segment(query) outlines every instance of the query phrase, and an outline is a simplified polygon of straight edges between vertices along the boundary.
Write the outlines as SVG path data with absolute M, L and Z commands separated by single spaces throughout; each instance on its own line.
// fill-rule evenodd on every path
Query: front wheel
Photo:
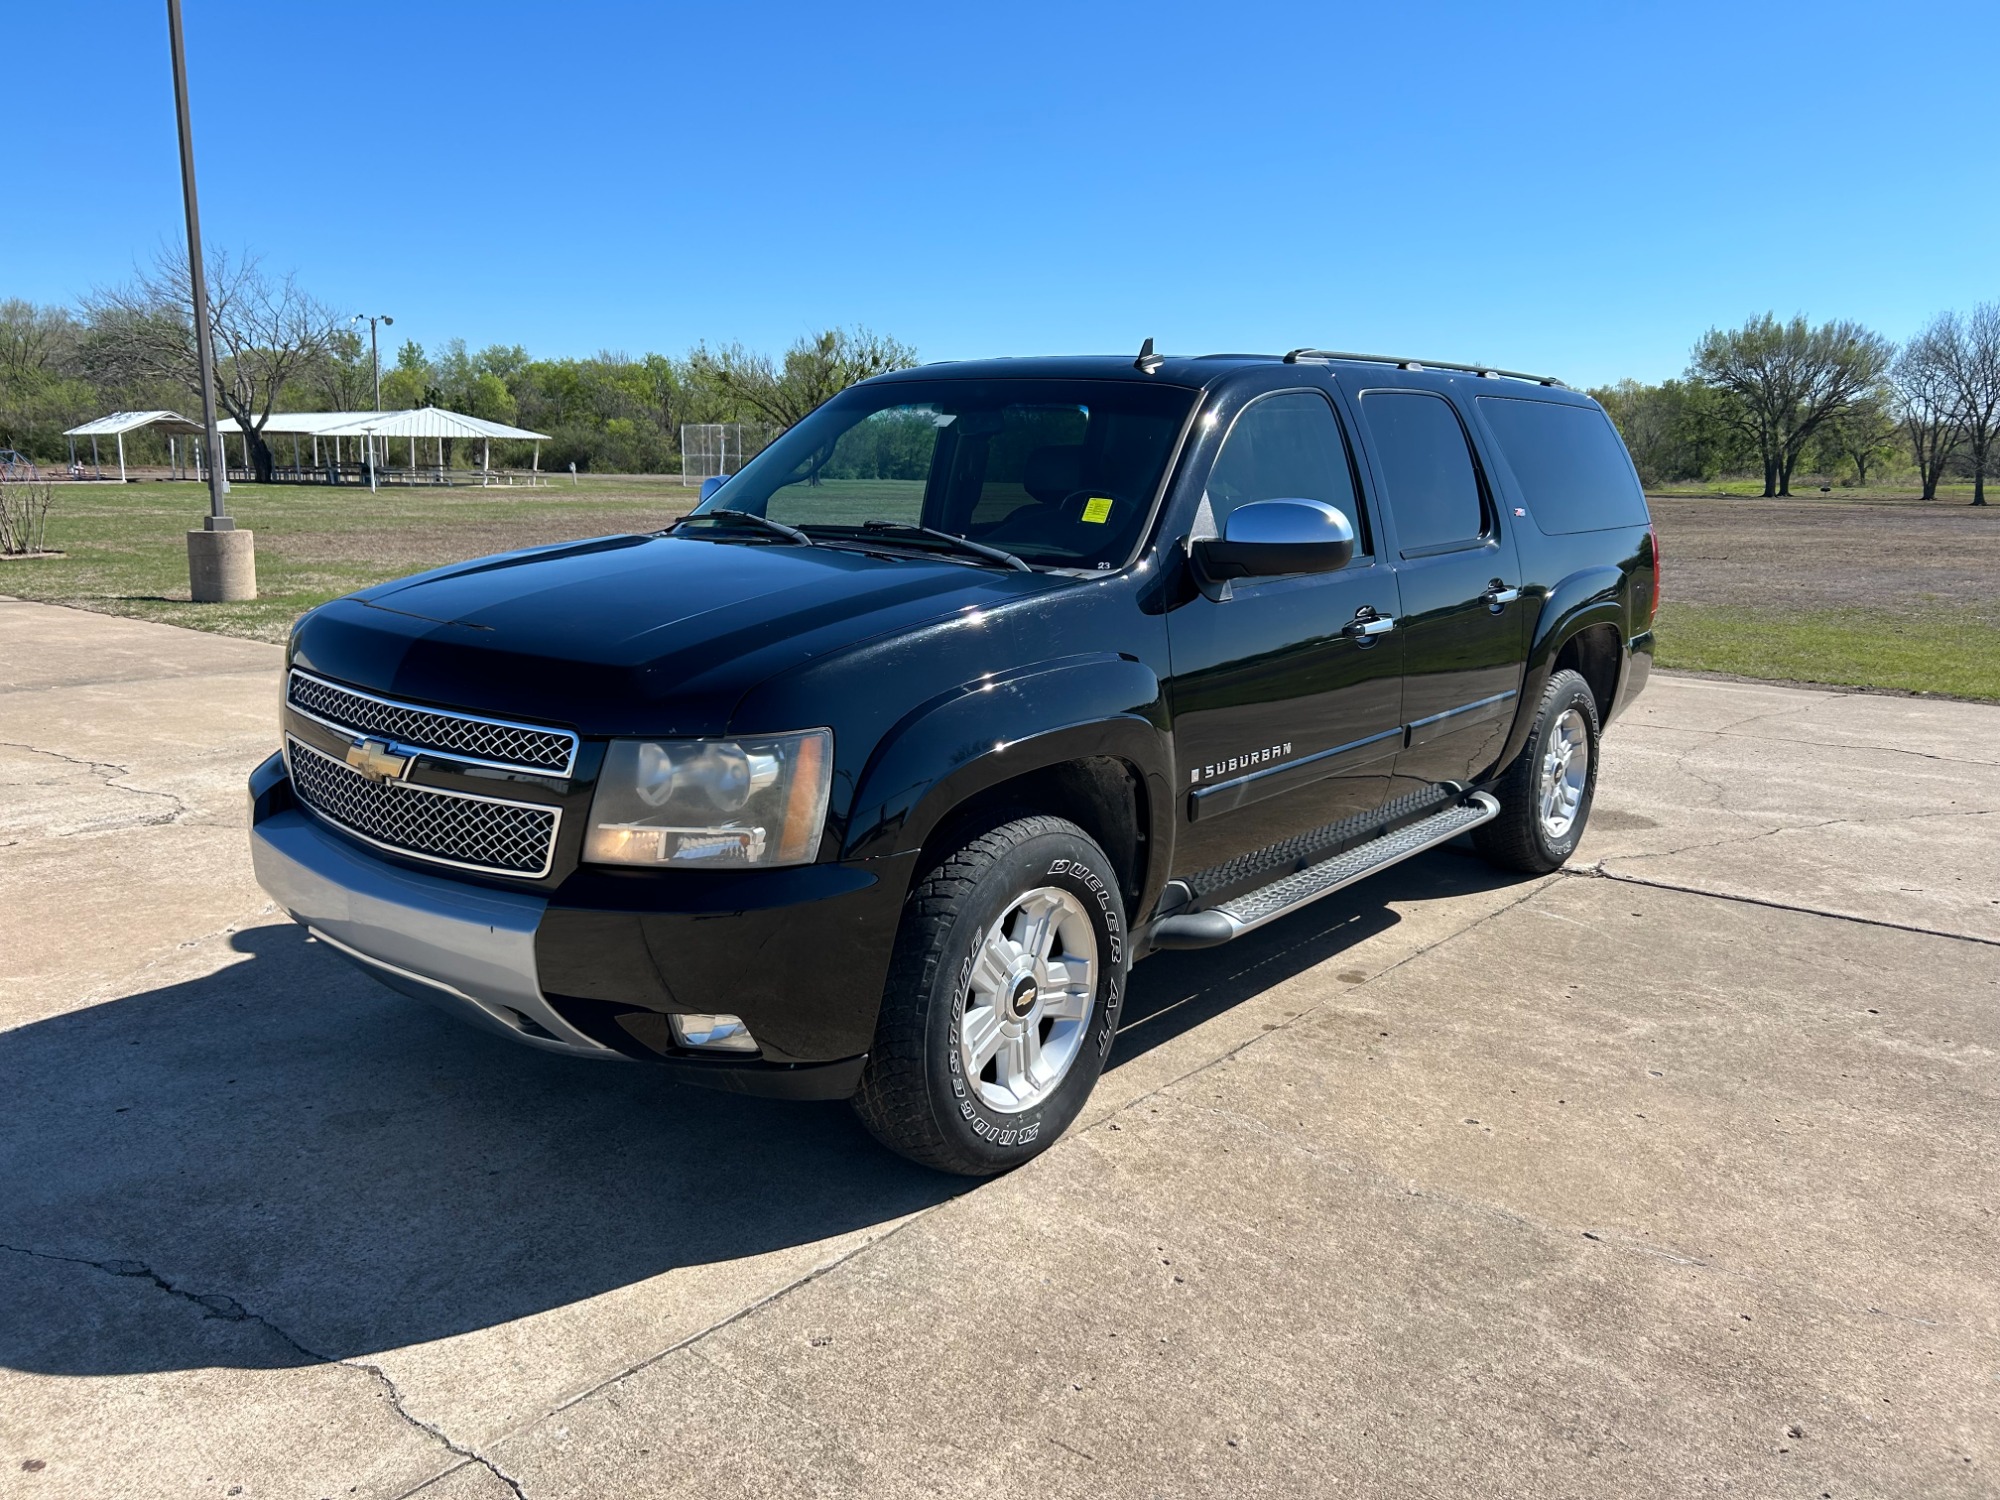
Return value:
M 1499 816 L 1474 830 L 1475 846 L 1492 864 L 1539 875 L 1561 868 L 1575 850 L 1585 828 L 1594 797 L 1600 732 L 1596 699 L 1586 680 L 1572 670 L 1554 672 L 1545 688 L 1526 744 L 1492 789 L 1502 806 Z
M 1083 830 L 1059 818 L 1036 816 L 1017 819 L 967 841 L 920 878 L 908 899 L 884 996 L 877 1034 L 853 1107 L 873 1134 L 890 1148 L 927 1166 L 968 1175 L 989 1175 L 1012 1168 L 1044 1150 L 1077 1115 L 1095 1082 L 1116 1031 L 1127 962 L 1125 912 L 1109 860 Z

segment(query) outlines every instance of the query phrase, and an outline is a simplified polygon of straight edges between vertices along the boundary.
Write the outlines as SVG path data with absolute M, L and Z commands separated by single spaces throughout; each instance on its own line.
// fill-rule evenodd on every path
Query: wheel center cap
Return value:
M 1017 980 L 1009 1000 L 1009 1011 L 1015 1020 L 1025 1020 L 1034 1008 L 1037 996 L 1037 986 L 1031 977 L 1023 976 Z

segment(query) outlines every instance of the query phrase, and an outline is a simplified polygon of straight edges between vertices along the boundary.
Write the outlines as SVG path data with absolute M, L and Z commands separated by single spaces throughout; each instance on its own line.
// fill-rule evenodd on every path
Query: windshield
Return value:
M 760 454 L 697 509 L 748 511 L 825 538 L 860 531 L 869 523 L 930 527 L 1000 548 L 1038 566 L 1101 569 L 1122 566 L 1137 545 L 1195 391 L 1120 381 L 1023 379 L 900 381 L 850 389 L 821 406 Z

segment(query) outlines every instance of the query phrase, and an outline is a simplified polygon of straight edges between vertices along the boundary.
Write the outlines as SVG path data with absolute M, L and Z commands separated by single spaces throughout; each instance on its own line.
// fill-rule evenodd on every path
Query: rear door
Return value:
M 1330 503 L 1348 516 L 1357 536 L 1356 555 L 1346 568 L 1329 573 L 1234 581 L 1225 597 L 1198 593 L 1169 613 L 1175 748 L 1181 782 L 1175 875 L 1187 876 L 1382 805 L 1402 735 L 1402 647 L 1399 632 L 1361 633 L 1356 620 L 1399 614 L 1395 576 L 1358 489 L 1350 447 L 1328 393 L 1296 388 L 1260 396 L 1237 414 L 1211 467 L 1192 535 L 1217 535 L 1236 506 L 1258 500 L 1301 497 Z
M 1394 770 L 1398 793 L 1434 784 L 1471 782 L 1492 770 L 1512 721 L 1524 669 L 1526 612 L 1518 597 L 1520 579 L 1514 541 L 1502 518 L 1463 421 L 1449 398 L 1435 391 L 1409 387 L 1364 390 L 1359 401 L 1394 551 L 1402 608 L 1396 633 L 1402 643 L 1407 741 Z

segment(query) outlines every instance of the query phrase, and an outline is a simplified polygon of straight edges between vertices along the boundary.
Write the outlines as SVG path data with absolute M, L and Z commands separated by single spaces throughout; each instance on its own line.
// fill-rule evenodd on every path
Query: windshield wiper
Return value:
M 802 530 L 757 513 L 737 509 L 724 508 L 702 512 L 697 512 L 681 518 L 677 526 L 688 521 L 715 518 L 745 522 L 798 544 L 808 546 L 818 545 L 813 538 Z
M 860 529 L 868 533 L 914 536 L 920 536 L 946 544 L 953 550 L 980 557 L 1018 571 L 1033 572 L 1032 567 L 1021 558 L 1002 549 L 928 526 L 884 520 L 869 520 L 862 523 Z

